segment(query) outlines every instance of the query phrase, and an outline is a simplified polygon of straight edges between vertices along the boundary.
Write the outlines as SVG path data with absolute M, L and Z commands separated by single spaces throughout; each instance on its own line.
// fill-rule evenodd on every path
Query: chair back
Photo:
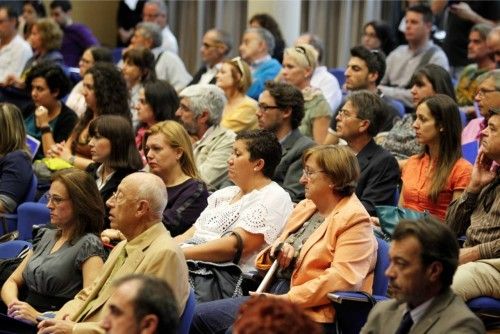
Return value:
M 473 141 L 462 145 L 462 154 L 463 158 L 470 162 L 472 164 L 474 164 L 477 156 L 479 147 L 478 149 L 479 143 L 475 140 Z
M 400 101 L 399 100 L 391 99 L 390 104 L 391 102 L 391 106 L 395 108 L 398 112 L 398 113 L 401 118 L 405 116 L 406 113 L 404 104 Z
M 329 72 L 337 78 L 339 85 L 341 88 L 344 84 L 346 79 L 345 78 L 345 68 L 340 68 L 341 67 L 337 68 L 331 68 L 330 67 Z
M 194 290 L 190 288 L 190 291 L 188 299 L 186 303 L 185 308 L 180 318 L 179 326 L 178 331 L 179 334 L 188 334 L 190 329 L 191 324 L 194 314 L 196 303 L 195 295 Z
M 9 241 L 2 243 L 0 243 L 0 259 L 9 259 L 18 257 L 21 252 L 27 248 L 31 248 L 33 246 L 29 242 L 21 240 L 11 240 L 13 241 Z
M 385 296 L 387 292 L 388 286 L 388 277 L 384 274 L 389 265 L 389 244 L 381 238 L 376 237 L 378 245 L 377 254 L 377 259 L 374 271 L 374 279 L 372 289 L 372 294 L 375 295 Z

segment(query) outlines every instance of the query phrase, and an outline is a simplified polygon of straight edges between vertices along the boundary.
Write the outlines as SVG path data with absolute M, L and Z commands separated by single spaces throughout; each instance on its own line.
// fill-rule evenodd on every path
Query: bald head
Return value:
M 138 200 L 146 200 L 149 204 L 152 216 L 153 214 L 155 218 L 161 218 L 168 201 L 168 198 L 165 184 L 161 178 L 151 173 L 137 172 L 129 175 L 122 180 L 122 183 L 126 183 L 130 192 L 136 194 Z
M 492 29 L 488 35 L 487 40 L 487 47 L 491 50 L 494 55 L 494 58 L 496 63 L 496 67 L 500 69 L 500 26 L 496 26 L 496 27 Z

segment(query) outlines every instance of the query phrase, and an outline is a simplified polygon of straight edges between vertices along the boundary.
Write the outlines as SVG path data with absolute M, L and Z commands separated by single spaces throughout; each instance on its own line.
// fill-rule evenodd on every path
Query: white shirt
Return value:
M 219 63 L 214 66 L 210 68 L 211 67 L 206 66 L 207 70 L 204 74 L 202 74 L 198 83 L 199 84 L 210 84 L 211 80 L 216 76 L 221 67 L 221 63 Z
M 161 48 L 156 48 L 151 50 L 155 56 L 157 60 L 155 68 L 156 72 L 157 78 L 161 80 L 165 80 L 171 84 L 177 92 L 181 91 L 192 80 L 192 76 L 188 72 L 183 62 L 178 55 L 168 50 Z
M 162 33 L 162 48 L 163 48 L 172 52 L 176 54 L 178 54 L 178 43 L 176 38 L 173 34 L 169 28 L 169 26 L 168 25 L 163 28 Z
M 318 88 L 321 90 L 331 109 L 333 111 L 337 110 L 342 100 L 342 94 L 338 80 L 335 76 L 328 72 L 326 66 L 318 66 L 315 70 L 312 77 L 310 82 L 311 86 Z
M 86 104 L 85 98 L 83 95 L 83 80 L 79 82 L 73 87 L 73 88 L 67 99 L 66 104 L 69 108 L 76 112 L 79 117 L 81 117 L 86 110 L 87 105 Z
M 23 38 L 16 34 L 14 38 L 6 45 L 0 49 L 0 82 L 4 82 L 8 75 L 15 75 L 16 77 L 20 77 L 26 63 L 33 55 L 31 47 Z

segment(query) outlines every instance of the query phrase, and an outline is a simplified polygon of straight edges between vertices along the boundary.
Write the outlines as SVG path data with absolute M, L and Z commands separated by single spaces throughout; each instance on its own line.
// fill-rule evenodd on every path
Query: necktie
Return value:
M 410 329 L 411 328 L 413 324 L 413 319 L 412 321 L 411 315 L 409 311 L 407 311 L 404 315 L 400 324 L 395 334 L 405 334 L 409 333 Z

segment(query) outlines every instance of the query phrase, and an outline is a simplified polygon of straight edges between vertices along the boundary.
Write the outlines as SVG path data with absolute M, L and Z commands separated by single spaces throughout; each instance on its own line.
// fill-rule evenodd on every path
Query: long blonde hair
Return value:
M 15 105 L 8 103 L 0 103 L 0 157 L 17 150 L 21 150 L 29 154 L 29 151 L 26 142 L 26 132 L 21 112 Z
M 166 142 L 173 148 L 180 148 L 182 151 L 182 155 L 179 161 L 183 173 L 192 178 L 201 179 L 195 164 L 192 146 L 190 138 L 187 132 L 182 125 L 175 121 L 167 120 L 154 124 L 148 131 L 145 137 L 144 143 L 146 143 L 148 137 L 152 135 L 162 134 Z

